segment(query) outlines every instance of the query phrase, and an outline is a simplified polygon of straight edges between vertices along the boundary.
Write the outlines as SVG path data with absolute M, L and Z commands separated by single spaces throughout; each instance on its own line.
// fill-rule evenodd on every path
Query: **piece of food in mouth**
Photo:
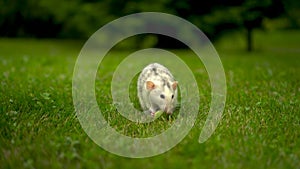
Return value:
M 162 115 L 163 111 L 157 111 L 156 113 L 155 111 L 154 118 L 156 119 L 160 117 Z

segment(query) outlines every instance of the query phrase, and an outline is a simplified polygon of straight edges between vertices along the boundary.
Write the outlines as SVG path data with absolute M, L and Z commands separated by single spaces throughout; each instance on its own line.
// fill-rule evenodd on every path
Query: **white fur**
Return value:
M 177 83 L 174 79 L 173 76 L 167 68 L 157 63 L 153 63 L 145 67 L 139 76 L 138 81 L 138 96 L 141 106 L 144 110 L 148 111 L 152 114 L 160 110 L 165 112 L 169 114 L 172 114 L 177 103 Z M 153 82 L 154 86 L 152 89 L 147 88 L 147 81 Z M 164 95 L 164 98 L 163 98 L 159 95 Z M 173 94 L 173 99 L 172 97 Z

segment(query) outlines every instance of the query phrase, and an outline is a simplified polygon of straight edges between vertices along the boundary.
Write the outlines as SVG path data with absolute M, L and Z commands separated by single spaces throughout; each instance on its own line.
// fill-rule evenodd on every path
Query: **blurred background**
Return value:
M 253 51 L 253 34 L 254 30 L 260 29 L 264 31 L 281 30 L 288 30 L 299 29 L 300 23 L 300 1 L 296 0 L 212 0 L 200 2 L 196 0 L 154 0 L 150 2 L 143 0 L 128 1 L 126 0 L 76 0 L 70 1 L 50 0 L 0 0 L 0 37 L 45 38 L 78 39 L 86 40 L 94 32 L 107 23 L 122 16 L 139 12 L 145 12 L 149 11 L 162 12 L 173 14 L 188 20 L 197 26 L 213 41 L 214 41 L 227 34 L 236 31 L 242 32 L 245 45 L 244 50 Z M 132 47 L 138 47 L 136 45 L 143 44 L 142 41 L 149 41 L 150 46 L 173 48 L 182 48 L 183 46 L 175 41 L 162 36 L 153 35 L 151 38 L 139 38 L 140 43 L 132 43 Z

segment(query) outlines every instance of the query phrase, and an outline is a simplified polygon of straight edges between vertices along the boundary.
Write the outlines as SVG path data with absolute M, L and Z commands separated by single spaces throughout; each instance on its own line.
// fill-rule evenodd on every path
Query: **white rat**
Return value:
M 177 102 L 177 86 L 178 82 L 174 80 L 173 76 L 168 69 L 160 64 L 156 63 L 152 63 L 145 67 L 139 76 L 137 84 L 138 96 L 141 106 L 145 111 L 149 111 L 153 116 L 158 111 L 162 111 L 168 114 L 172 114 L 176 106 Z

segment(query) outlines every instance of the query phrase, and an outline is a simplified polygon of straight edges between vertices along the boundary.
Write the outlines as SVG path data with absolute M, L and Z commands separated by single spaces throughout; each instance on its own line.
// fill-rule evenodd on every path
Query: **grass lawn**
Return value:
M 72 74 L 76 59 L 82 46 L 82 42 L 61 40 L 0 39 L 0 168 L 157 168 L 264 168 L 299 168 L 300 164 L 300 42 L 300 31 L 264 32 L 257 31 L 254 38 L 256 51 L 249 53 L 244 52 L 243 37 L 239 34 L 231 34 L 224 37 L 215 43 L 218 52 L 221 57 L 227 78 L 227 101 L 222 120 L 213 135 L 203 144 L 198 144 L 198 138 L 209 109 L 210 97 L 210 86 L 206 72 L 200 61 L 189 51 L 175 51 L 192 69 L 198 83 L 201 100 L 199 114 L 194 127 L 182 142 L 166 153 L 153 157 L 141 159 L 134 159 L 116 156 L 104 150 L 94 143 L 85 133 L 76 117 L 72 101 Z M 129 136 L 146 137 L 150 135 L 155 135 L 172 125 L 172 121 L 175 117 L 168 119 L 164 116 L 152 123 L 140 125 L 124 120 L 115 110 L 111 102 L 110 83 L 114 70 L 124 57 L 130 53 L 129 51 L 113 51 L 105 58 L 97 76 L 96 87 L 97 101 L 105 117 L 111 120 L 113 126 L 120 132 Z M 131 100 L 137 105 L 138 101 L 134 94 L 130 94 Z M 134 91 L 134 85 L 130 88 Z

